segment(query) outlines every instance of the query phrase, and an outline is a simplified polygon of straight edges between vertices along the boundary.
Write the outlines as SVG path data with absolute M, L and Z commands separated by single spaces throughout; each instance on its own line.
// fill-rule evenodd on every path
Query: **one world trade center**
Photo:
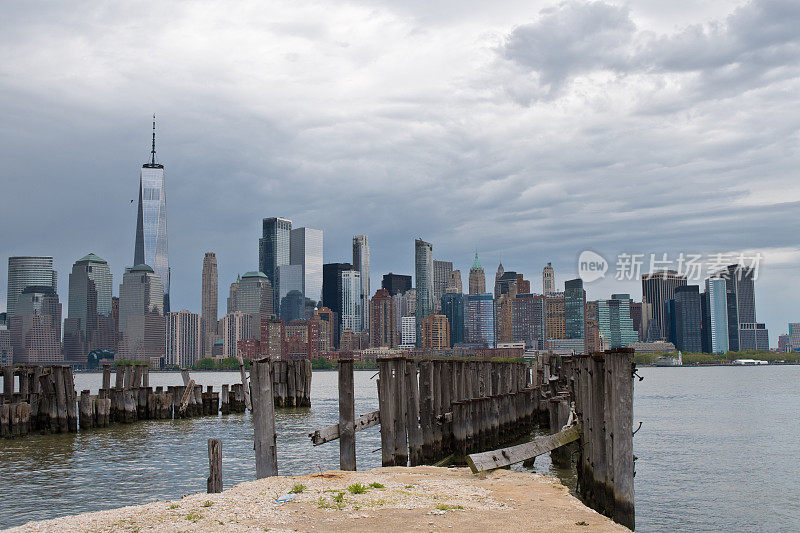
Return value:
M 155 137 L 155 115 L 153 115 L 153 125 L 151 158 L 150 162 L 144 164 L 141 169 L 134 260 L 134 265 L 147 264 L 160 276 L 164 291 L 164 313 L 169 312 L 170 273 L 168 255 L 166 205 L 164 166 L 156 162 Z

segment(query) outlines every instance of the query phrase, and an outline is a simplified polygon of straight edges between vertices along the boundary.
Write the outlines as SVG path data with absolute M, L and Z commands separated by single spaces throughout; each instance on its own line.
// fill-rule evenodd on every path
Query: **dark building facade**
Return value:
M 650 314 L 647 318 L 648 330 L 646 337 L 647 341 L 653 341 L 661 339 L 668 339 L 668 322 L 665 317 L 665 302 L 674 298 L 674 292 L 676 288 L 687 284 L 686 276 L 673 271 L 668 270 L 645 274 L 642 278 L 642 285 L 643 303 L 648 304 L 647 308 Z M 646 307 L 643 305 L 643 312 Z
M 585 339 L 585 292 L 582 278 L 565 281 L 564 302 L 565 324 L 565 334 L 567 339 Z
M 441 304 L 442 314 L 446 316 L 448 320 L 450 329 L 450 345 L 451 347 L 464 342 L 464 297 L 462 293 L 445 293 L 441 298 Z
M 512 301 L 512 341 L 517 342 L 525 342 L 526 346 L 533 349 L 544 349 L 545 333 L 545 297 L 541 295 L 527 294 L 517 294 Z
M 292 221 L 287 219 L 272 217 L 262 219 L 262 236 L 259 240 L 259 271 L 264 273 L 269 280 L 274 292 L 274 308 L 279 309 L 279 300 L 278 267 L 290 264 L 290 238 L 292 226 Z
M 382 281 L 382 288 L 388 291 L 390 296 L 393 296 L 404 293 L 412 288 L 412 277 L 409 275 L 400 275 L 392 273 L 383 275 Z
M 702 321 L 702 310 L 699 286 L 695 285 L 678 286 L 674 292 L 674 331 L 675 337 L 674 344 L 678 350 L 691 353 L 697 353 L 702 351 L 702 339 L 701 335 Z
M 736 352 L 740 350 L 739 333 L 739 323 L 737 305 L 737 296 L 735 291 L 728 289 L 726 293 L 727 301 L 728 333 L 728 343 L 729 351 L 733 351 Z

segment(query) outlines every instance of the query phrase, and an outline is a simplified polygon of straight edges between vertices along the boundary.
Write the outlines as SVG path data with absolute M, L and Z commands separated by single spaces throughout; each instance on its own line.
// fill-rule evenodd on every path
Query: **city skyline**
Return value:
M 237 274 L 258 269 L 254 243 L 263 217 L 281 215 L 325 231 L 324 261 L 349 261 L 352 236 L 370 236 L 371 287 L 377 287 L 383 273 L 413 274 L 412 239 L 418 235 L 435 246 L 435 258 L 450 261 L 466 276 L 476 247 L 489 277 L 499 261 L 533 280 L 548 260 L 556 267 L 558 288 L 574 277 L 578 253 L 592 249 L 611 259 L 621 252 L 664 253 L 762 251 L 764 258 L 757 293 L 758 319 L 771 329 L 771 346 L 797 316 L 791 303 L 800 297 L 800 259 L 790 222 L 800 202 L 797 180 L 796 117 L 783 111 L 793 103 L 799 76 L 780 67 L 798 59 L 793 21 L 791 3 L 755 1 L 663 11 L 653 2 L 627 7 L 606 3 L 556 2 L 467 8 L 424 6 L 354 6 L 346 18 L 327 7 L 312 15 L 296 7 L 282 13 L 287 25 L 268 26 L 258 17 L 209 7 L 209 17 L 192 18 L 190 8 L 121 15 L 111 6 L 98 26 L 88 27 L 79 21 L 94 19 L 90 5 L 74 6 L 68 18 L 55 7 L 31 24 L 23 9 L 6 13 L 9 78 L 4 84 L 3 193 L 13 200 L 1 214 L 4 256 L 53 255 L 62 288 L 73 262 L 91 251 L 108 261 L 116 281 L 131 264 L 138 170 L 151 151 L 148 132 L 153 111 L 159 115 L 159 156 L 168 171 L 171 308 L 200 310 L 201 259 L 206 250 L 218 254 L 220 298 Z M 143 26 L 164 37 L 168 27 L 149 24 L 149 17 L 161 18 L 216 46 L 200 70 L 183 42 L 160 48 L 153 64 L 154 41 L 121 38 L 111 47 L 105 35 L 136 35 Z M 297 58 L 247 51 L 238 65 L 222 60 L 239 47 L 219 32 L 228 24 L 249 29 L 261 49 L 271 50 L 287 40 L 303 52 Z M 624 292 L 641 301 L 638 283 L 607 280 L 586 284 L 587 300 Z M 42 44 L 41 24 L 46 26 L 53 60 L 46 63 L 35 53 Z M 314 44 L 331 39 L 349 46 L 335 46 L 333 59 L 316 54 Z M 765 43 L 752 38 L 758 27 L 779 27 Z M 329 32 L 293 32 L 307 18 Z M 75 83 L 60 83 L 94 64 L 99 70 Z M 0 264 L 0 308 L 5 308 L 5 261 Z M 785 51 L 786 62 L 766 60 L 770 48 Z M 597 21 L 598 32 L 577 33 L 586 19 Z M 216 68 L 213 88 L 195 74 Z M 27 217 L 32 197 L 46 216 Z M 694 53 L 704 45 L 721 51 L 712 57 Z M 547 33 L 553 27 L 563 28 L 564 42 Z M 366 69 L 359 51 L 370 50 L 371 66 Z M 75 53 L 75 38 L 86 44 L 87 53 Z M 573 39 L 586 48 L 563 47 Z M 525 43 L 554 43 L 538 49 Z M 276 62 L 266 69 L 262 55 Z

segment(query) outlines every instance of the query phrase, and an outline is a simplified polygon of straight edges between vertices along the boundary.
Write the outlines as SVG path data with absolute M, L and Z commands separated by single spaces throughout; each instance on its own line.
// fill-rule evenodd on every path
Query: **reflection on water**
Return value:
M 639 531 L 690 530 L 800 531 L 800 445 L 797 408 L 800 403 L 800 367 L 716 368 L 651 368 L 639 370 L 646 380 L 635 383 L 635 422 L 645 422 L 635 438 L 637 526 Z M 68 514 L 178 498 L 186 494 L 205 491 L 207 472 L 207 438 L 222 439 L 224 487 L 254 479 L 253 429 L 248 414 L 233 414 L 224 417 L 150 421 L 90 430 L 74 435 L 35 435 L 15 440 L 0 440 L 0 528 Z M 307 433 L 338 421 L 337 373 L 314 372 L 311 409 L 276 409 L 279 474 L 292 475 L 338 468 L 338 442 L 312 447 Z M 379 425 L 357 433 L 358 469 L 380 467 Z M 355 372 L 356 414 L 378 409 L 373 370 Z M 193 377 L 205 386 L 237 382 L 239 373 L 194 373 Z M 574 490 L 574 471 L 553 471 L 547 455 L 537 458 L 535 471 L 558 476 Z M 152 373 L 151 386 L 181 385 L 182 381 L 178 373 Z M 98 390 L 101 374 L 77 374 L 76 389 Z

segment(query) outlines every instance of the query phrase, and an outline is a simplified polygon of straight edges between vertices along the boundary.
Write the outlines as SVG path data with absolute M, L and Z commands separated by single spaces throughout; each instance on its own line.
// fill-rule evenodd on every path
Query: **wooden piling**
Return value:
M 380 431 L 381 437 L 382 466 L 395 466 L 395 424 L 393 419 L 395 414 L 394 401 L 394 390 L 392 378 L 392 369 L 390 365 L 390 361 L 386 359 L 378 360 L 379 373 L 378 388 L 380 419 L 381 423 Z
M 110 377 L 111 367 L 110 363 L 102 363 L 102 389 L 110 389 Z
M 395 466 L 407 466 L 408 462 L 407 428 L 406 424 L 407 416 L 407 405 L 405 381 L 405 368 L 406 362 L 405 358 L 397 358 L 391 361 L 393 376 L 393 388 L 395 412 L 394 416 L 395 430 L 394 434 L 395 440 Z
M 208 438 L 209 477 L 207 479 L 207 493 L 221 493 L 223 489 L 222 476 L 222 447 L 220 439 Z
M 229 384 L 223 384 L 221 389 L 220 400 L 220 409 L 222 414 L 226 415 L 230 413 L 229 392 Z
M 352 356 L 340 356 L 338 363 L 339 428 L 340 460 L 340 470 L 356 471 L 356 464 L 355 428 L 354 385 L 353 362 Z
M 413 360 L 408 360 L 406 364 L 405 371 L 406 398 L 407 404 L 407 422 L 406 422 L 408 434 L 409 456 L 410 465 L 415 466 L 423 464 L 422 459 L 422 431 L 420 426 L 419 403 L 419 391 L 416 365 Z
M 254 360 L 251 364 L 250 378 L 252 383 L 252 394 L 251 403 L 255 434 L 256 479 L 278 475 L 274 407 L 274 400 L 272 388 L 272 367 L 269 358 L 259 360 Z
M 94 426 L 95 419 L 94 408 L 94 402 L 89 390 L 83 390 L 80 395 L 79 408 L 79 421 L 81 430 L 89 429 Z

